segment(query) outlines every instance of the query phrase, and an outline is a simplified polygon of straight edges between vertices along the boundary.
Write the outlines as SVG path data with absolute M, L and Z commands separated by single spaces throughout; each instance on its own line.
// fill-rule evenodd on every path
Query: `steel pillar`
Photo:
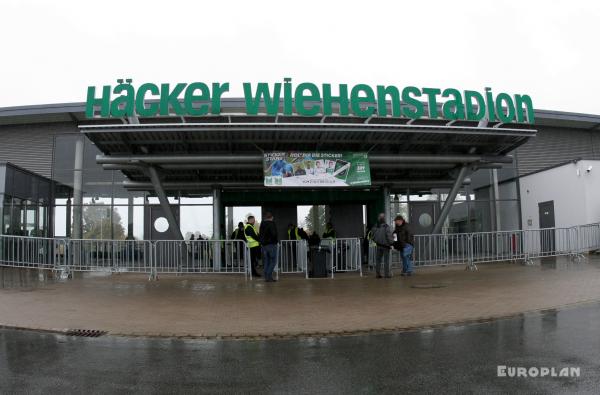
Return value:
M 212 197 L 213 195 L 213 240 L 222 240 L 221 229 L 221 217 L 222 213 L 221 208 L 221 191 L 218 187 L 214 187 Z M 220 243 L 213 243 L 213 268 L 215 272 L 220 271 L 221 267 L 221 247 Z
M 178 223 L 172 210 L 158 173 L 157 169 L 150 165 L 147 169 L 149 175 L 153 186 L 165 215 L 170 227 L 175 230 L 175 233 L 179 240 L 183 240 L 184 238 L 182 234 Z
M 439 234 L 442 228 L 444 222 L 450 212 L 455 199 L 462 185 L 463 181 L 466 177 L 468 170 L 468 165 L 464 164 L 461 168 L 443 206 L 439 216 L 432 230 L 432 234 Z
M 391 215 L 390 188 L 386 186 L 382 188 L 382 192 L 384 196 L 384 210 L 386 221 L 390 225 L 392 221 Z
M 497 169 L 492 169 L 492 187 L 494 206 L 494 226 L 493 230 L 497 231 L 501 231 L 500 209 L 498 180 Z
M 232 232 L 237 228 L 237 224 L 234 223 L 233 212 L 233 206 L 228 206 L 227 209 L 227 226 L 224 238 L 228 238 L 228 235 Z
M 84 141 L 83 135 L 76 140 L 75 145 L 74 173 L 73 186 L 73 225 L 72 238 L 77 239 L 82 239 L 82 206 L 83 202 L 82 189 L 83 179 L 82 175 L 83 167 Z

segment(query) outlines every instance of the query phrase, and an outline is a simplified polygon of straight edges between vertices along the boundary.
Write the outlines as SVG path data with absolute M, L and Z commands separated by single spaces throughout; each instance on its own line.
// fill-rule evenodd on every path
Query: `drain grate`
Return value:
M 66 333 L 67 336 L 89 337 L 99 337 L 105 335 L 106 333 L 107 332 L 98 330 L 80 329 L 69 329 Z

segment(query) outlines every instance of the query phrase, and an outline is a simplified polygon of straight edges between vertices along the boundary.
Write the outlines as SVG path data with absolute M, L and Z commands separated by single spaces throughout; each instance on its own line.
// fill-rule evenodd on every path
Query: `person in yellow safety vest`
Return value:
M 301 238 L 298 227 L 297 228 L 294 224 L 290 223 L 289 225 L 288 223 L 288 228 L 287 232 L 288 240 L 301 240 Z
M 325 239 L 335 239 L 336 237 L 336 232 L 331 222 L 328 222 L 326 225 L 325 231 L 323 234 L 322 238 Z
M 255 216 L 249 216 L 245 225 L 244 232 L 248 246 L 250 250 L 252 276 L 261 277 L 257 270 L 258 261 L 260 253 L 261 248 L 259 240 L 258 233 L 255 228 Z
M 373 234 L 372 229 L 368 229 L 366 236 L 366 239 L 369 245 L 376 245 L 376 244 L 373 240 Z

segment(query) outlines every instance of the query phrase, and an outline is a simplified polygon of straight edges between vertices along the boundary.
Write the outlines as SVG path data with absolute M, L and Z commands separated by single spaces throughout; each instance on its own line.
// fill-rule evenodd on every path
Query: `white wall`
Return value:
M 556 227 L 567 227 L 589 223 L 600 222 L 600 160 L 582 160 L 575 163 L 571 163 L 555 168 L 520 178 L 521 204 L 523 229 L 539 229 L 539 218 L 538 203 L 554 200 L 555 221 Z M 591 172 L 586 170 L 591 166 Z

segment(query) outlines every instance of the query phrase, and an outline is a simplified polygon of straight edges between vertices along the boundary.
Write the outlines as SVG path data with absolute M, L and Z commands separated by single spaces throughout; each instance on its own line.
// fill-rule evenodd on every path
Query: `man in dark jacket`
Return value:
M 381 273 L 381 265 L 384 264 L 384 273 L 386 278 L 391 278 L 390 261 L 390 250 L 393 243 L 393 239 L 391 227 L 386 222 L 385 214 L 380 212 L 377 224 L 372 228 L 373 241 L 377 244 L 376 257 L 376 274 L 377 278 L 382 278 Z
M 414 236 L 410 229 L 409 225 L 401 215 L 395 217 L 394 242 L 394 248 L 400 252 L 403 266 L 401 276 L 410 276 L 413 274 L 412 255 L 414 244 Z
M 273 277 L 273 272 L 277 262 L 277 245 L 279 241 L 276 225 L 273 220 L 273 216 L 271 212 L 266 212 L 263 220 L 260 226 L 259 233 L 260 242 L 262 246 L 262 252 L 264 268 L 265 282 L 273 282 L 277 281 Z

